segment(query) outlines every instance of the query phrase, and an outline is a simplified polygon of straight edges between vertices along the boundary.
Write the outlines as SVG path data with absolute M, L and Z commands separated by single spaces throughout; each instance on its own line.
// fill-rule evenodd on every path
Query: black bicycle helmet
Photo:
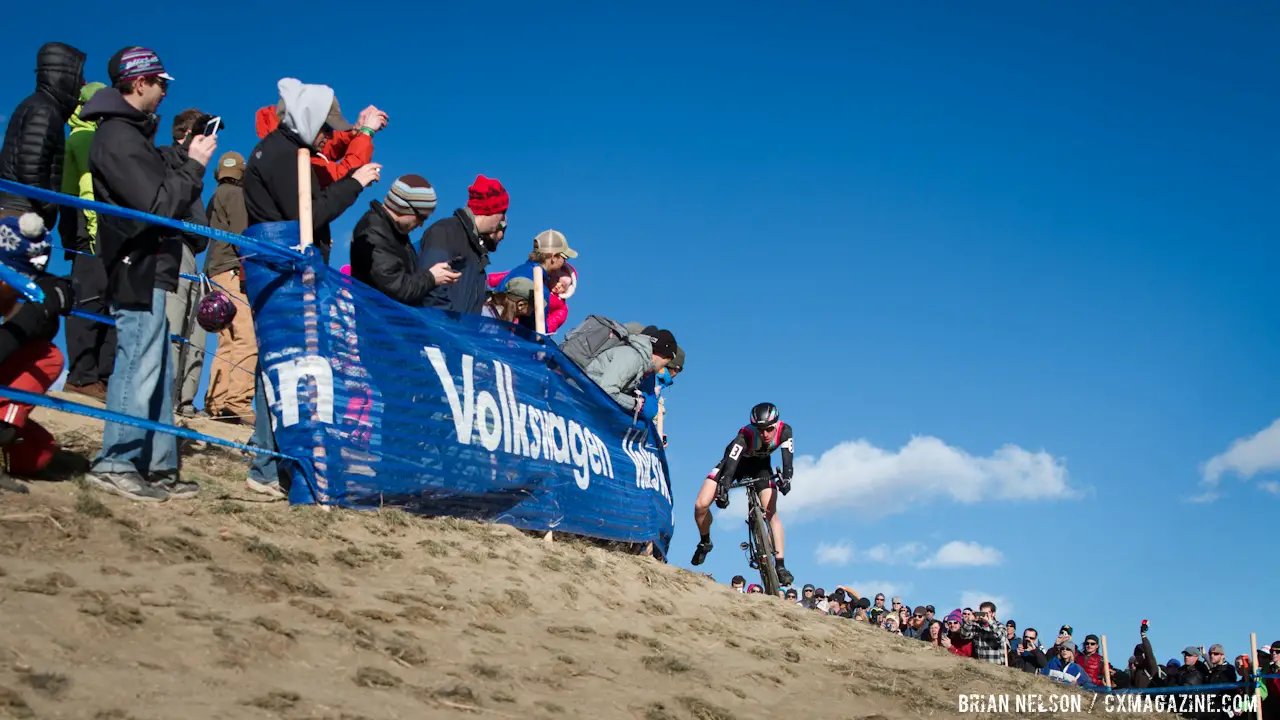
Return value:
M 750 416 L 750 424 L 757 426 L 765 426 L 770 425 L 778 421 L 779 417 L 779 413 L 778 409 L 774 404 L 765 402 L 758 404 L 752 408 Z

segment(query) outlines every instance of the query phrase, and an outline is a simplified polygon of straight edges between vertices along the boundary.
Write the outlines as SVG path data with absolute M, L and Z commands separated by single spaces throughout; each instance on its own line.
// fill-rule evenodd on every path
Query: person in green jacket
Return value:
M 116 346 L 116 335 L 114 327 L 70 315 L 66 320 L 66 335 L 68 355 L 68 374 L 65 389 L 105 402 L 107 383 L 113 369 Z M 98 223 L 96 213 L 89 211 L 74 211 L 68 208 L 60 217 L 59 232 L 68 258 L 72 263 L 72 282 L 76 289 L 77 302 L 74 308 L 101 315 L 109 314 L 104 299 L 107 277 L 103 261 L 95 255 Z M 92 179 L 88 161 L 90 148 L 96 132 L 96 123 L 81 119 L 80 113 L 85 103 L 99 90 L 107 86 L 94 81 L 85 85 L 79 94 L 79 104 L 67 123 L 70 129 L 64 156 L 61 192 L 87 200 L 94 200 Z

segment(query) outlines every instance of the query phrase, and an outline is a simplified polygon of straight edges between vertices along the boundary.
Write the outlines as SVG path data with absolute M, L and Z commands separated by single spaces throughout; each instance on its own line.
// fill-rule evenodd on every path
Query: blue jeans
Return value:
M 255 428 L 248 444 L 270 450 L 276 450 L 272 427 L 273 412 L 268 405 L 262 378 L 263 370 L 259 364 L 255 369 L 255 393 L 254 402 Z M 248 477 L 259 483 L 268 484 L 280 481 L 278 458 L 272 456 L 254 453 L 252 458 Z
M 173 424 L 173 369 L 169 347 L 169 329 L 165 311 L 166 292 L 153 288 L 150 310 L 123 309 L 113 304 L 110 311 L 116 323 L 117 343 L 114 368 L 108 388 L 106 406 L 108 411 L 168 424 Z M 105 422 L 102 450 L 93 463 L 92 473 L 121 473 L 136 472 L 146 475 L 178 471 L 179 460 L 176 436 L 168 433 L 153 432 L 114 422 Z

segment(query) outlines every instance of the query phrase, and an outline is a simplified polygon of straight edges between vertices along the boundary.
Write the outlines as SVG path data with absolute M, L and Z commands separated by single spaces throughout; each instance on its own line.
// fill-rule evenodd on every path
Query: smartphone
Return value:
M 451 269 L 455 272 L 461 272 L 465 266 L 465 261 L 463 255 L 458 254 L 449 263 Z
M 215 138 L 221 126 L 221 118 L 216 116 L 207 121 L 203 133 L 206 136 Z

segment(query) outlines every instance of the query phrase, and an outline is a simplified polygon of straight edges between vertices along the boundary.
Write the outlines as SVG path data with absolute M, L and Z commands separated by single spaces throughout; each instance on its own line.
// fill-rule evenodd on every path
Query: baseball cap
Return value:
M 913 614 L 916 615 L 923 616 L 926 612 L 925 606 L 918 606 L 914 608 Z
M 533 304 L 534 290 L 533 281 L 527 278 L 521 277 L 515 277 L 509 279 L 506 283 L 503 291 L 509 296 Z
M 1225 656 L 1225 649 L 1223 645 L 1219 644 L 1214 644 L 1210 646 L 1209 651 L 1211 653 L 1223 653 Z
M 240 179 L 243 177 L 245 162 L 243 156 L 236 152 L 230 151 L 222 155 L 218 162 L 217 169 L 215 172 L 215 180 L 220 180 L 225 177 L 229 177 L 235 179 Z
M 564 235 L 557 230 L 549 229 L 540 233 L 535 237 L 534 244 L 535 250 L 544 255 L 563 255 L 570 259 L 578 257 L 578 253 L 570 248 Z
M 152 76 L 159 77 L 167 81 L 174 81 L 173 77 L 167 73 L 165 67 L 156 53 L 152 49 L 135 46 L 130 46 L 117 51 L 108 61 L 108 75 L 113 85 L 125 80 Z
M 674 356 L 673 357 L 668 365 L 668 367 L 676 371 L 682 372 L 683 370 L 685 359 L 685 353 L 683 349 L 677 345 Z
M 1006 622 L 1006 627 L 1012 627 L 1016 629 L 1017 627 L 1017 623 L 1013 620 L 1011 619 Z
M 332 102 L 330 110 L 326 118 L 326 124 L 335 131 L 343 132 L 351 129 L 352 125 L 344 119 L 341 113 L 339 104 L 335 96 Z
M 1063 631 L 1069 635 L 1073 635 L 1074 633 L 1072 626 L 1068 625 L 1063 625 L 1060 629 L 1060 635 Z
M 1094 634 L 1088 634 L 1085 638 L 1085 642 L 1092 641 L 1096 643 L 1099 642 L 1099 637 Z
M 652 339 L 652 353 L 660 357 L 669 358 L 673 357 L 675 353 L 676 341 L 673 335 L 670 331 L 664 329 L 650 335 L 647 333 Z
M 1183 649 L 1182 654 L 1185 656 L 1189 656 L 1200 657 L 1200 651 L 1198 647 L 1192 646 L 1188 646 Z

